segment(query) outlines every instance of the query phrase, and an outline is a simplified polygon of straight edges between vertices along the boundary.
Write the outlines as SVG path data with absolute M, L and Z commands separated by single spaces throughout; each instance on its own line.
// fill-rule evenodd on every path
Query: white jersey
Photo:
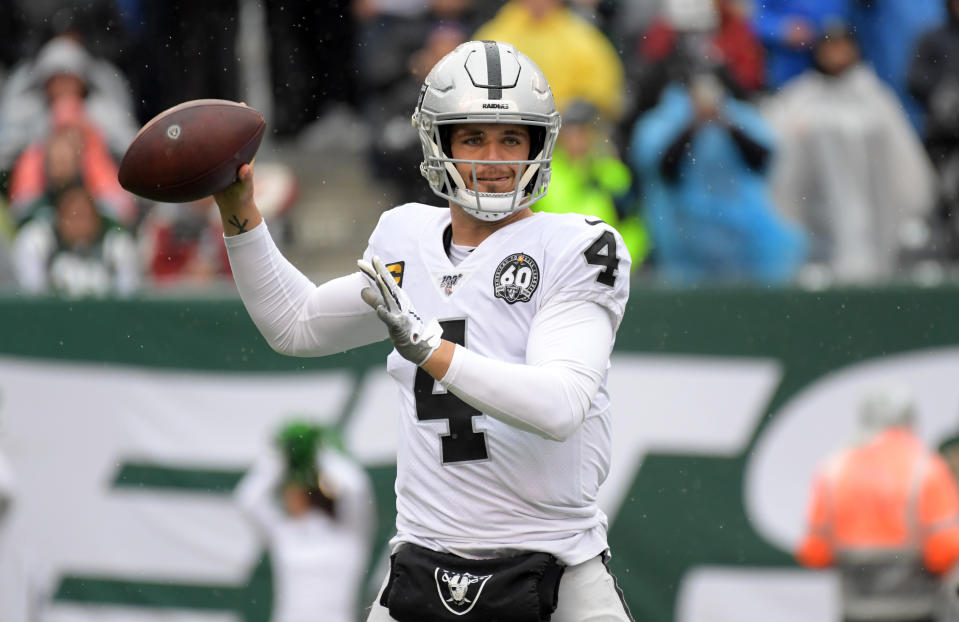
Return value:
M 564 442 L 555 442 L 489 417 L 448 392 L 422 370 L 393 351 L 387 359 L 387 369 L 399 388 L 400 436 L 397 460 L 397 535 L 392 544 L 411 542 L 468 557 L 482 557 L 522 550 L 549 551 L 567 563 L 579 563 L 606 550 L 607 519 L 596 503 L 597 493 L 609 470 L 611 438 L 609 400 L 604 381 L 592 401 L 583 425 Z M 575 214 L 537 213 L 498 229 L 457 266 L 447 256 L 450 216 L 449 209 L 409 203 L 384 213 L 370 238 L 365 257 L 379 256 L 411 299 L 420 317 L 438 319 L 443 327 L 443 337 L 481 355 L 506 362 L 524 364 L 531 323 L 538 311 L 555 302 L 592 301 L 608 309 L 617 328 L 624 312 L 629 290 L 628 253 L 617 231 L 601 221 Z

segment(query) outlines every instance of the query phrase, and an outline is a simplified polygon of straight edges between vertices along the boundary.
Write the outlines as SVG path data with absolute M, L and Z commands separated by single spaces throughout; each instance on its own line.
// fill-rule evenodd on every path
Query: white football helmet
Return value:
M 545 194 L 549 182 L 551 158 L 561 123 L 550 88 L 543 73 L 531 60 L 509 44 L 491 41 L 471 41 L 462 44 L 438 62 L 425 79 L 412 120 L 420 138 L 424 156 L 420 169 L 435 194 L 462 207 L 470 215 L 488 221 L 495 221 L 531 205 Z M 471 163 L 475 187 L 477 160 L 456 160 L 450 157 L 450 133 L 452 124 L 489 123 L 520 124 L 529 126 L 532 148 L 527 160 L 507 161 L 502 163 L 518 165 L 517 184 L 510 193 L 486 193 L 469 190 L 454 163 Z

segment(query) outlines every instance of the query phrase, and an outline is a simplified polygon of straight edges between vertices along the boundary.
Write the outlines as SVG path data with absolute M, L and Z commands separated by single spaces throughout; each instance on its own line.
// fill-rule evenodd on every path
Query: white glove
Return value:
M 436 319 L 430 320 L 425 326 L 415 310 L 407 294 L 397 286 L 393 276 L 386 268 L 378 256 L 373 256 L 373 265 L 363 260 L 358 260 L 357 264 L 361 271 L 371 279 L 376 287 L 369 286 L 362 290 L 361 295 L 364 301 L 376 310 L 378 317 L 386 324 L 391 339 L 397 352 L 406 359 L 417 365 L 424 363 L 439 346 L 442 338 L 442 330 Z

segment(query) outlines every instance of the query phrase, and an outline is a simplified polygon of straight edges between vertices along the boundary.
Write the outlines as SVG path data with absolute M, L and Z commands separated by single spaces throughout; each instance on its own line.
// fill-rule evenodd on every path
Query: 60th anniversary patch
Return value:
M 494 295 L 510 304 L 517 302 L 528 302 L 538 286 L 540 275 L 538 266 L 534 260 L 525 253 L 515 253 L 502 260 L 495 271 L 493 279 Z

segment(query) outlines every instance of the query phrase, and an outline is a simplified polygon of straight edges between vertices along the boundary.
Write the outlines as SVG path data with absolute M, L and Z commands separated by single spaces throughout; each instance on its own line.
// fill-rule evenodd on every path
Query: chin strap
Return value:
M 462 188 L 456 188 L 454 195 L 454 202 L 470 215 L 485 221 L 498 221 L 513 213 L 519 203 L 513 193 L 478 193 Z M 493 210 L 479 209 L 481 203 L 484 207 L 493 206 Z

